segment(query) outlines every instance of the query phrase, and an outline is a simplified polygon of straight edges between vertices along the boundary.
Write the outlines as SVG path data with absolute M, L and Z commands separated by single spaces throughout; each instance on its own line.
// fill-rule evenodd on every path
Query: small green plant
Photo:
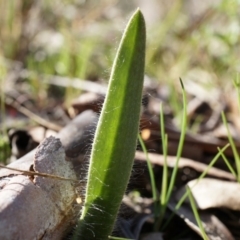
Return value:
M 172 193 L 176 178 L 177 174 L 178 166 L 180 159 L 183 147 L 184 141 L 187 125 L 187 112 L 186 94 L 182 80 L 180 79 L 181 84 L 183 92 L 183 108 L 182 117 L 181 134 L 177 154 L 177 158 L 172 175 L 170 178 L 170 184 L 168 184 L 168 172 L 167 161 L 168 137 L 165 132 L 164 121 L 163 108 L 161 103 L 160 108 L 160 117 L 161 135 L 163 151 L 164 158 L 164 162 L 162 180 L 162 186 L 160 196 L 158 196 L 154 175 L 151 164 L 149 159 L 147 150 L 141 136 L 139 136 L 139 141 L 144 152 L 146 156 L 148 168 L 150 176 L 152 190 L 153 194 L 154 206 L 154 217 L 155 215 L 154 231 L 159 231 L 160 227 L 163 231 L 170 222 L 175 213 L 170 216 L 166 222 L 162 222 L 164 218 L 165 212 Z M 186 198 L 189 197 L 190 203 L 195 217 L 201 232 L 203 239 L 208 239 L 205 232 L 203 227 L 194 202 L 191 190 L 195 185 L 191 189 L 187 187 L 187 190 L 175 207 L 175 211 L 179 209 Z M 206 176 L 209 170 L 216 162 L 220 156 L 222 156 L 226 164 L 235 177 L 237 175 L 231 166 L 229 161 L 225 158 L 224 151 L 229 147 L 228 143 L 223 149 L 218 148 L 218 153 L 212 160 L 208 166 L 198 179 L 196 183 Z
M 219 147 L 218 152 L 215 156 L 211 161 L 207 167 L 204 171 L 199 177 L 195 183 L 190 189 L 190 190 L 194 188 L 197 183 L 207 175 L 208 171 L 212 168 L 219 158 L 223 153 L 229 146 L 229 144 L 226 144 L 221 150 Z M 175 207 L 175 211 L 177 211 L 181 206 L 185 200 L 188 196 L 188 192 L 186 191 L 178 202 L 176 206 Z M 164 224 L 162 228 L 164 230 L 166 227 L 170 222 L 175 213 L 173 212 L 166 222 Z
M 187 115 L 186 111 L 187 107 L 186 100 L 186 94 L 181 78 L 180 81 L 183 92 L 183 108 L 182 119 L 181 134 L 177 154 L 177 158 L 176 163 L 174 167 L 172 177 L 171 175 L 169 186 L 168 183 L 168 176 L 167 159 L 168 137 L 166 133 L 165 134 L 164 119 L 162 103 L 160 106 L 160 117 L 161 135 L 163 151 L 164 159 L 164 163 L 162 179 L 162 185 L 161 192 L 160 196 L 158 196 L 153 172 L 151 164 L 148 155 L 147 150 L 143 141 L 139 135 L 139 140 L 142 148 L 146 156 L 149 174 L 150 174 L 151 183 L 153 195 L 154 207 L 155 222 L 154 227 L 154 231 L 158 231 L 162 224 L 162 221 L 164 217 L 168 202 L 169 202 L 174 186 L 177 174 L 179 161 L 180 159 L 183 147 L 186 130 L 187 124 Z M 159 205 L 160 202 L 160 207 Z
M 74 239 L 107 239 L 112 232 L 117 214 L 130 177 L 136 147 L 139 128 L 139 123 L 144 72 L 146 35 L 145 22 L 141 11 L 137 10 L 133 15 L 128 24 L 124 33 L 114 62 L 110 79 L 109 86 L 103 108 L 99 119 L 91 153 L 90 164 L 88 172 L 88 179 L 86 193 L 85 202 Z

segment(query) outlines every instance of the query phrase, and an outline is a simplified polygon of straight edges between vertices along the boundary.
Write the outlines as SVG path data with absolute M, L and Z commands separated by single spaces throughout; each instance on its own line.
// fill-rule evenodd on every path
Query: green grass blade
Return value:
M 183 93 L 183 109 L 182 120 L 181 133 L 178 147 L 177 154 L 176 164 L 175 164 L 171 178 L 167 194 L 166 201 L 168 202 L 171 196 L 171 194 L 173 190 L 177 174 L 178 169 L 178 165 L 182 152 L 185 136 L 187 125 L 187 108 L 186 93 L 181 79 L 180 77 L 180 82 L 182 87 Z
M 164 162 L 162 178 L 162 183 L 160 199 L 160 209 L 159 216 L 157 220 L 154 225 L 154 230 L 157 231 L 159 230 L 162 223 L 162 221 L 164 217 L 167 205 L 167 196 L 168 178 L 168 174 L 167 157 L 168 141 L 168 137 L 166 133 L 165 135 L 165 127 L 164 120 L 163 107 L 161 103 L 160 105 L 160 119 L 161 135 L 163 152 L 164 158 Z
M 193 188 L 198 182 L 199 181 L 206 176 L 206 175 L 210 169 L 216 162 L 218 160 L 222 153 L 223 152 L 229 147 L 229 144 L 225 145 L 227 146 L 224 146 L 212 160 L 204 171 L 199 177 L 196 182 L 191 188 Z M 179 209 L 182 204 L 186 198 L 187 197 L 187 193 L 185 193 L 179 201 L 176 207 L 175 208 L 175 209 Z
M 123 35 L 113 66 L 108 90 L 98 124 L 91 154 L 85 203 L 80 220 L 79 227 L 79 234 L 74 235 L 82 239 L 107 239 L 112 231 L 119 207 L 129 179 L 134 159 L 138 133 L 144 72 L 146 35 L 145 22 L 141 11 L 137 10 L 130 20 Z
M 191 188 L 192 189 L 198 182 L 199 181 L 203 178 L 205 177 L 209 170 L 216 162 L 224 151 L 229 147 L 229 144 L 226 145 L 221 149 L 219 151 L 209 164 L 207 168 L 204 171 L 199 177 L 196 182 Z M 178 210 L 181 206 L 187 197 L 188 195 L 186 191 L 185 193 L 178 202 L 176 206 L 175 205 L 175 210 Z M 172 213 L 171 215 L 166 222 L 165 222 L 163 227 L 162 228 L 162 232 L 170 222 L 175 213 Z
M 236 78 L 235 80 L 234 78 L 233 84 L 237 92 L 238 98 L 238 108 L 240 111 L 240 78 L 239 73 L 237 73 Z
M 198 213 L 196 205 L 190 189 L 191 188 L 187 187 L 187 192 L 190 202 L 191 207 L 193 211 L 195 218 L 200 229 L 202 236 L 203 239 L 205 240 L 209 240 L 205 232 L 204 228 L 202 224 L 202 222 Z
M 117 237 L 109 236 L 108 239 L 117 240 L 135 240 L 133 239 L 125 238 Z
M 154 204 L 154 209 L 155 221 L 157 218 L 158 214 L 158 210 L 157 201 L 158 203 L 157 191 L 154 175 L 152 167 L 152 165 L 149 159 L 147 150 L 145 145 L 140 135 L 140 133 L 138 137 L 138 138 L 143 151 L 145 154 L 147 162 L 148 172 L 149 172 L 151 185 L 153 198 Z
M 237 179 L 237 175 L 235 171 L 231 165 L 229 160 L 228 160 L 223 152 L 221 152 L 221 155 L 230 172 L 231 172 L 236 179 Z M 220 153 L 220 148 L 219 147 L 217 148 Z
M 167 134 L 165 134 L 164 116 L 163 111 L 163 107 L 161 103 L 160 108 L 160 118 L 161 134 L 163 150 L 164 160 L 162 183 L 161 199 L 161 203 L 162 205 L 166 205 L 167 195 L 168 176 L 167 156 L 168 140 Z
M 157 192 L 155 180 L 153 171 L 152 166 L 152 165 L 149 159 L 147 150 L 145 145 L 140 135 L 138 135 L 138 138 L 143 151 L 145 154 L 146 155 L 147 165 L 150 177 L 151 186 L 153 195 L 153 199 L 155 203 L 156 203 L 158 199 L 157 198 Z
M 224 112 L 220 113 L 222 114 L 222 119 L 225 126 L 227 130 L 228 139 L 232 149 L 234 157 L 237 170 L 237 181 L 240 182 L 240 157 L 236 148 L 236 146 L 231 135 L 227 122 Z

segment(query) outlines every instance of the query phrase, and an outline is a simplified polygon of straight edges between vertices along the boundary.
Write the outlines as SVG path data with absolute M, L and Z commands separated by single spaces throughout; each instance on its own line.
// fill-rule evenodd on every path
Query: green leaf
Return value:
M 124 32 L 113 66 L 108 90 L 98 124 L 91 154 L 85 203 L 80 220 L 79 227 L 79 234 L 75 234 L 81 239 L 107 239 L 112 232 L 121 201 L 129 180 L 133 163 L 136 146 L 139 127 L 139 123 L 144 74 L 145 54 L 146 36 L 145 21 L 139 8 L 133 15 L 128 24 Z

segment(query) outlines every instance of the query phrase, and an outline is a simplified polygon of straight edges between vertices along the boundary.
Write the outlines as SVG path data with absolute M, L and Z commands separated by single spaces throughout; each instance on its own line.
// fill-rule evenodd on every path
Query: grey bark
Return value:
M 77 189 L 81 188 L 81 180 L 76 185 L 76 181 L 63 180 L 39 176 L 30 176 L 22 174 L 17 171 L 2 169 L 0 171 L 0 239 L 3 240 L 25 239 L 23 240 L 44 239 L 62 239 L 70 227 L 73 227 L 76 220 L 76 211 L 80 211 L 80 205 L 77 205 L 76 199 L 80 197 Z M 17 161 L 7 166 L 23 170 L 51 174 L 70 179 L 76 180 L 83 176 L 76 175 L 83 172 L 82 167 L 85 163 L 80 156 L 86 152 L 87 144 L 91 142 L 89 131 L 94 131 L 97 118 L 96 114 L 91 111 L 86 111 L 76 118 L 68 125 L 59 132 L 58 137 L 62 140 L 63 147 L 59 139 L 52 137 L 46 139 L 35 149 Z M 74 169 L 73 163 L 79 167 L 77 173 Z

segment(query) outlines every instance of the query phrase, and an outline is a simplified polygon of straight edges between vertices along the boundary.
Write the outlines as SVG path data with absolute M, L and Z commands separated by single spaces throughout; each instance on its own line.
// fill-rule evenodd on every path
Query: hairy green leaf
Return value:
M 113 66 L 110 78 L 109 87 L 97 127 L 92 150 L 88 175 L 88 179 L 85 203 L 78 227 L 80 239 L 106 239 L 111 234 L 120 204 L 128 183 L 133 163 L 137 140 L 138 133 L 144 73 L 146 36 L 145 23 L 141 10 L 137 10 L 129 21 L 122 38 Z

